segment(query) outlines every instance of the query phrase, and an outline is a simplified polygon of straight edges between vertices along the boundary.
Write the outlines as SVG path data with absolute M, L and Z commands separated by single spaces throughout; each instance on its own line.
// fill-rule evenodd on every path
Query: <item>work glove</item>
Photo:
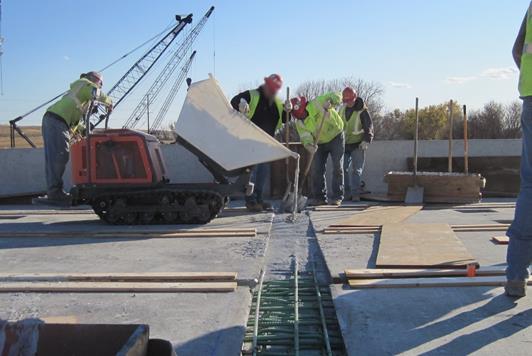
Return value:
M 306 144 L 308 145 L 304 145 L 304 147 L 310 154 L 314 155 L 316 152 L 318 148 L 317 145 L 313 144 Z
M 326 100 L 323 105 L 323 107 L 325 110 L 329 110 L 332 106 L 332 103 L 328 100 Z
M 293 109 L 293 107 L 291 101 L 287 99 L 284 104 L 284 110 L 288 113 L 290 113 Z
M 249 105 L 245 99 L 243 98 L 241 98 L 239 105 L 239 112 L 245 115 L 245 114 L 249 113 L 250 109 Z
M 111 114 L 113 110 L 113 105 L 111 104 L 106 107 L 107 111 L 107 114 Z
M 369 145 L 369 143 L 365 141 L 363 141 L 359 144 L 359 148 L 364 151 L 366 151 L 368 149 Z

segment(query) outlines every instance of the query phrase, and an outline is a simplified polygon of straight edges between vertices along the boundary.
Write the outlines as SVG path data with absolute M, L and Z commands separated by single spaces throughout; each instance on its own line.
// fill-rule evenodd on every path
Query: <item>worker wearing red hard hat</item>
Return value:
M 63 189 L 63 176 L 69 157 L 70 132 L 86 114 L 93 99 L 107 106 L 109 113 L 112 109 L 112 100 L 100 90 L 103 85 L 103 76 L 98 72 L 92 71 L 81 74 L 79 79 L 70 84 L 70 88 L 62 98 L 47 109 L 42 121 L 42 132 L 44 144 L 47 191 L 46 197 L 37 198 L 35 202 L 68 205 L 70 197 Z
M 342 96 L 338 93 L 328 93 L 308 102 L 306 97 L 291 98 L 292 109 L 291 113 L 297 119 L 296 127 L 302 143 L 313 159 L 312 170 L 312 195 L 308 205 L 324 205 L 328 202 L 332 205 L 340 205 L 343 199 L 344 189 L 343 161 L 344 147 L 344 123 L 335 109 L 341 102 Z M 331 157 L 333 169 L 332 176 L 332 191 L 331 197 L 329 201 L 325 181 L 326 163 L 329 156 Z
M 363 100 L 352 87 L 346 87 L 342 93 L 342 98 L 343 104 L 339 111 L 340 116 L 344 122 L 345 140 L 344 166 L 345 192 L 345 198 L 354 201 L 360 201 L 361 185 L 361 178 L 364 168 L 366 151 L 373 138 L 373 125 L 371 117 Z
M 248 90 L 241 93 L 232 98 L 231 105 L 234 109 L 240 112 L 248 118 L 261 129 L 273 137 L 276 130 L 281 127 L 286 118 L 285 106 L 289 106 L 290 103 L 284 103 L 276 96 L 283 85 L 283 78 L 278 74 L 272 74 L 264 78 L 264 83 L 256 89 Z M 263 200 L 263 191 L 267 175 L 268 163 L 256 165 L 253 171 L 252 180 L 254 183 L 254 194 L 246 198 L 246 206 L 249 211 L 258 212 L 265 210 L 271 210 L 271 204 Z

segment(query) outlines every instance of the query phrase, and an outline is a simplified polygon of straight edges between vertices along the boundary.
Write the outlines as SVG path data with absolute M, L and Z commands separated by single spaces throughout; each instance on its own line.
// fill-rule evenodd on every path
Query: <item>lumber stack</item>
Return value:
M 456 287 L 479 286 L 503 286 L 506 280 L 504 267 L 489 267 L 477 269 L 475 277 L 468 277 L 465 269 L 460 270 L 438 269 L 353 269 L 345 270 L 348 286 L 353 289 L 399 288 L 436 287 Z M 529 281 L 529 285 L 532 285 L 532 281 Z
M 382 230 L 382 225 L 362 225 L 340 224 L 332 224 L 322 230 L 322 233 L 327 234 L 371 234 L 380 233 Z M 464 225 L 449 225 L 454 232 L 478 232 L 501 231 L 505 231 L 509 228 L 510 224 L 468 224 Z
M 0 293 L 16 292 L 25 293 L 160 293 L 209 292 L 232 292 L 237 288 L 236 272 L 146 272 L 144 273 L 4 273 L 0 274 Z
M 419 172 L 417 175 L 417 185 L 424 187 L 424 201 L 431 203 L 474 203 L 479 202 L 482 196 L 480 191 L 485 185 L 485 180 L 481 175 L 477 174 L 446 173 L 438 172 Z M 388 185 L 388 196 L 390 199 L 404 201 L 408 187 L 414 186 L 414 180 L 412 172 L 390 172 L 385 175 L 384 180 Z

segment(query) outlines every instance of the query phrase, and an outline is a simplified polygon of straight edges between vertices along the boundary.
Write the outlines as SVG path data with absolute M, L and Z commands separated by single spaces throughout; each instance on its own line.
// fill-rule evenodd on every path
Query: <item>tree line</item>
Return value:
M 297 95 L 302 95 L 310 99 L 327 92 L 335 91 L 340 92 L 347 86 L 353 87 L 364 100 L 373 119 L 376 140 L 390 140 L 413 139 L 415 130 L 415 109 L 401 110 L 397 109 L 390 111 L 385 109 L 383 98 L 384 90 L 382 84 L 353 77 L 338 78 L 340 79 L 306 81 L 299 86 L 296 91 Z M 521 138 L 520 118 L 521 114 L 521 104 L 517 101 L 506 105 L 492 101 L 489 101 L 482 108 L 468 112 L 468 138 L 473 139 L 500 139 Z M 419 137 L 426 140 L 437 139 L 449 139 L 449 124 L 450 102 L 434 105 L 430 105 L 419 109 Z M 464 118 L 461 104 L 453 102 L 452 110 L 453 124 L 453 137 L 457 139 L 463 138 Z

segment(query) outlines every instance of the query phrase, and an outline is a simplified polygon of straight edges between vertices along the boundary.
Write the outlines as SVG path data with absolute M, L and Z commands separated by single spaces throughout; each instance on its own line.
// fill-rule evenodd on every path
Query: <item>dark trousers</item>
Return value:
M 262 163 L 254 167 L 251 176 L 251 180 L 254 184 L 254 190 L 252 195 L 246 197 L 246 202 L 251 203 L 263 203 L 263 193 L 268 173 L 269 163 Z
M 44 143 L 45 161 L 45 168 L 47 188 L 47 193 L 49 197 L 53 197 L 62 192 L 63 186 L 63 175 L 69 159 L 69 150 L 70 132 L 68 126 L 54 115 L 47 112 L 44 116 L 42 122 L 42 134 Z
M 319 144 L 312 165 L 312 198 L 320 200 L 327 200 L 326 171 L 327 160 L 330 154 L 333 168 L 332 175 L 332 200 L 343 200 L 344 188 L 344 172 L 343 168 L 344 146 L 344 134 L 341 133 L 328 143 Z

